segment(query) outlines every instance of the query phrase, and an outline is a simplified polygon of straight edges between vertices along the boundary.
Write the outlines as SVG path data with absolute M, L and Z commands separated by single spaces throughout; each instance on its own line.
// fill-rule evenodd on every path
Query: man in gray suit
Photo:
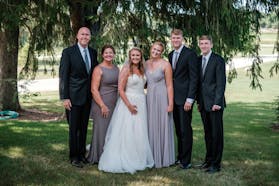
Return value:
M 223 58 L 211 50 L 213 46 L 212 39 L 209 35 L 204 35 L 199 38 L 199 47 L 201 51 L 202 55 L 198 58 L 200 73 L 199 90 L 197 102 L 198 102 L 198 108 L 200 112 L 203 123 L 204 129 L 206 148 L 206 156 L 204 161 L 199 167 L 206 170 L 206 172 L 210 173 L 214 173 L 220 171 L 221 167 L 221 163 L 223 148 L 223 111 L 225 107 L 225 99 L 224 95 L 226 83 L 226 79 L 225 62 Z
M 91 34 L 89 28 L 83 27 L 79 29 L 76 37 L 78 42 L 74 45 L 63 50 L 59 70 L 59 83 L 60 97 L 63 101 L 63 104 L 66 110 L 67 116 L 67 120 L 69 124 L 69 138 L 70 160 L 72 165 L 80 168 L 83 167 L 83 163 L 87 163 L 85 157 L 86 147 L 85 149 L 86 141 L 87 129 L 91 104 L 92 97 L 91 90 L 91 82 L 92 72 L 95 66 L 98 64 L 97 59 L 97 53 L 95 50 L 88 46 L 91 38 Z

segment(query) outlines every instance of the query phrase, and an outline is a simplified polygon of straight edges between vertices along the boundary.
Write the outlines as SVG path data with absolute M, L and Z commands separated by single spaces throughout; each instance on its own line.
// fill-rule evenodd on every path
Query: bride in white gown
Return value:
M 137 48 L 132 48 L 129 52 L 129 61 L 121 70 L 119 81 L 119 91 L 120 97 L 117 102 L 106 136 L 104 150 L 99 160 L 98 169 L 106 172 L 121 173 L 133 173 L 138 170 L 142 170 L 153 167 L 154 162 L 148 138 L 146 96 L 144 93 L 144 86 L 146 82 L 146 79 L 144 75 L 143 62 L 143 58 L 141 50 Z

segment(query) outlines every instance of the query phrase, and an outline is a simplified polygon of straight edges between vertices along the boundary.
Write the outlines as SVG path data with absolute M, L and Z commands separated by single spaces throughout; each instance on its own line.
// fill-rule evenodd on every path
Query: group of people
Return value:
M 121 173 L 126 172 L 131 173 L 153 167 L 157 168 L 168 167 L 175 164 L 186 170 L 192 167 L 191 160 L 193 137 L 191 124 L 192 118 L 193 105 L 196 100 L 200 112 L 204 127 L 206 150 L 206 155 L 203 163 L 196 166 L 211 174 L 220 171 L 223 148 L 223 112 L 225 105 L 224 95 L 226 80 L 225 64 L 224 59 L 212 51 L 213 44 L 210 36 L 204 35 L 199 38 L 199 45 L 202 55 L 198 57 L 194 50 L 190 49 L 183 44 L 183 32 L 179 29 L 173 29 L 170 38 L 174 50 L 168 55 L 168 61 L 162 58 L 164 47 L 162 42 L 157 41 L 152 44 L 150 51 L 150 58 L 145 62 L 141 48 L 134 47 L 129 50 L 128 59 L 120 70 L 113 62 L 116 53 L 114 47 L 110 45 L 104 45 L 101 51 L 102 63 L 97 63 L 97 51 L 88 46 L 91 37 L 90 30 L 83 26 L 77 33 L 77 44 L 63 50 L 59 69 L 60 85 L 60 97 L 63 101 L 69 126 L 69 138 L 70 160 L 72 165 L 81 168 L 85 163 L 98 164 L 98 169 L 107 172 Z M 89 152 L 86 154 L 86 138 L 89 115 L 93 120 L 93 134 Z M 175 158 L 174 127 L 176 132 L 178 153 Z M 146 95 L 144 90 L 147 86 Z

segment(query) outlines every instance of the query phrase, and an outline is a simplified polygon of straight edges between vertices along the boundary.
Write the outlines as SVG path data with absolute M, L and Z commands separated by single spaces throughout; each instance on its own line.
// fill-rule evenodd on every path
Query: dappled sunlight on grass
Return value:
M 39 132 L 42 132 L 43 130 L 42 128 L 28 127 L 23 126 L 17 127 L 19 126 L 13 126 L 15 127 L 10 127 L 11 130 L 15 133 L 19 133 L 32 132 L 30 133 L 35 134 Z
M 34 163 L 38 163 L 43 165 L 47 165 L 50 164 L 51 160 L 49 157 L 41 155 L 33 155 L 32 157 L 32 161 L 34 161 Z
M 7 149 L 5 149 L 5 153 L 1 154 L 4 156 L 6 156 L 10 158 L 23 158 L 25 156 L 24 149 L 20 147 L 11 147 Z
M 246 160 L 243 162 L 247 165 L 252 166 L 272 166 L 273 162 L 269 161 L 259 160 Z
M 162 176 L 156 175 L 155 176 L 151 176 L 147 179 L 149 179 L 151 183 L 162 184 L 171 184 L 169 183 L 176 184 L 174 183 L 175 181 L 176 180 L 171 180 L 170 178 Z
M 87 170 L 90 175 L 93 176 L 102 176 L 100 175 L 105 174 L 107 173 L 98 170 L 98 166 L 96 165 L 89 165 L 88 169 L 87 167 L 88 170 Z M 94 170 L 93 168 L 94 166 Z
M 141 179 L 139 178 L 138 180 L 129 182 L 127 185 L 132 186 L 137 186 L 146 185 L 148 183 L 150 185 L 176 185 L 183 184 L 178 181 L 174 179 L 171 179 L 167 177 L 164 177 L 156 175 L 154 176 L 148 176 L 148 178 L 144 177 Z
M 52 150 L 59 151 L 65 150 L 69 147 L 66 146 L 66 144 L 59 143 L 61 144 L 50 144 L 50 145 L 52 149 Z

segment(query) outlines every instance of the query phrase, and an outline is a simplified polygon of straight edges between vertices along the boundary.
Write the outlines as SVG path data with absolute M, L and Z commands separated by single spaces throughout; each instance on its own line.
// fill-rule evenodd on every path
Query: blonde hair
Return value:
M 163 53 L 165 48 L 164 44 L 160 41 L 156 41 L 152 44 L 152 48 L 154 45 L 158 45 L 162 47 L 162 53 Z
M 171 36 L 172 34 L 177 35 L 182 35 L 183 37 L 183 31 L 179 29 L 175 29 L 177 28 L 173 29 L 171 32 Z

